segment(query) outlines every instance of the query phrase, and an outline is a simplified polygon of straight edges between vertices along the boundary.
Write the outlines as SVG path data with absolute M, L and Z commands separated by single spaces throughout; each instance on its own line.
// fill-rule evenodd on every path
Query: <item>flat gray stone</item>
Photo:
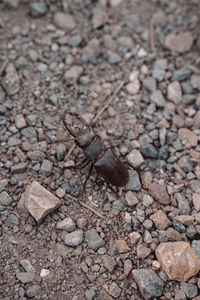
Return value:
M 75 247 L 82 243 L 83 239 L 83 231 L 81 230 L 77 230 L 66 234 L 64 242 L 66 243 L 64 244 L 71 247 Z
M 87 231 L 85 235 L 85 238 L 88 244 L 89 248 L 90 248 L 96 251 L 97 250 L 101 247 L 104 246 L 105 242 L 104 241 L 99 235 L 96 230 L 92 229 L 88 231 Z

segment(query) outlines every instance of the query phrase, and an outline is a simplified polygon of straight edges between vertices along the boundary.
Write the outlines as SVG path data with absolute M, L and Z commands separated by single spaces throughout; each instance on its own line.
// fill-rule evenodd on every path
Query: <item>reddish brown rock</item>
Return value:
M 183 32 L 177 35 L 173 33 L 168 34 L 165 39 L 165 47 L 170 50 L 173 51 L 180 53 L 184 53 L 188 51 L 192 48 L 194 38 L 193 40 L 193 38 L 192 34 L 189 32 Z
M 200 209 L 200 194 L 198 193 L 193 193 L 192 200 L 193 200 L 193 204 L 195 208 L 199 213 Z
M 141 244 L 137 246 L 137 257 L 141 259 L 143 259 L 150 255 L 151 251 L 151 249 L 149 248 L 147 248 Z
M 167 229 L 164 233 L 165 237 L 166 235 L 167 240 L 172 241 L 181 241 L 182 239 L 181 234 L 173 228 L 172 229 L 171 227 Z
M 178 137 L 181 139 L 182 143 L 186 145 L 188 147 L 186 148 L 195 147 L 197 145 L 198 141 L 198 136 L 193 132 L 187 128 L 182 128 L 180 129 L 179 129 L 178 133 Z
M 24 193 L 25 205 L 28 210 L 35 219 L 38 223 L 39 222 L 47 215 L 53 211 L 61 205 L 61 201 L 46 189 L 39 184 L 38 182 L 34 181 L 29 185 L 28 185 Z
M 156 183 L 153 183 L 149 185 L 149 192 L 153 198 L 159 202 L 160 203 L 166 205 L 171 203 L 171 200 L 166 190 L 165 186 L 160 185 Z
M 130 249 L 125 240 L 119 239 L 120 240 L 116 240 L 114 244 L 114 247 L 117 249 L 118 253 L 125 253 L 130 251 Z
M 200 261 L 194 250 L 190 247 L 189 243 L 180 241 L 181 242 L 171 242 L 161 243 L 157 248 L 155 252 L 157 258 L 163 269 L 167 274 L 170 280 L 187 281 L 190 277 L 194 276 L 199 272 L 200 268 Z
M 157 212 L 150 216 L 150 218 L 154 223 L 157 229 L 162 230 L 164 230 L 171 225 L 171 223 L 167 216 L 166 215 L 162 210 L 158 210 Z
M 174 217 L 174 220 L 178 222 L 187 226 L 193 224 L 194 220 L 194 216 L 186 215 L 178 215 Z

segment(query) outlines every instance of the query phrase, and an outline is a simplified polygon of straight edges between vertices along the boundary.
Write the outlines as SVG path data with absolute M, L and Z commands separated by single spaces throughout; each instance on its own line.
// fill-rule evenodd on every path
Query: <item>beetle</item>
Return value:
M 69 123 L 68 124 L 64 118 L 63 122 L 65 126 L 68 131 L 74 138 L 76 145 L 82 149 L 86 157 L 82 167 L 87 165 L 90 162 L 92 162 L 90 173 L 93 167 L 94 167 L 98 175 L 104 179 L 107 183 L 117 187 L 124 187 L 127 183 L 129 179 L 129 174 L 127 169 L 123 162 L 119 158 L 116 154 L 111 148 L 107 148 L 99 136 L 95 133 L 93 129 L 86 121 L 82 116 L 77 113 L 68 113 L 73 116 L 77 119 L 80 120 L 83 126 L 83 129 L 76 128 L 76 130 L 72 129 Z M 90 174 L 86 180 L 89 178 Z

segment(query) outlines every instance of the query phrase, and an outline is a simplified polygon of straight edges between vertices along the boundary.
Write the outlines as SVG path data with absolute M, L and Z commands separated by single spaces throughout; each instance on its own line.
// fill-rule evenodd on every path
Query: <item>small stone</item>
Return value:
M 66 243 L 64 244 L 71 247 L 75 247 L 81 244 L 83 240 L 83 231 L 81 230 L 77 230 L 70 233 L 67 233 L 65 237 L 64 243 Z
M 15 62 L 15 66 L 17 70 L 19 70 L 25 68 L 28 64 L 28 63 L 27 59 L 23 56 L 19 56 Z
M 166 72 L 165 74 L 165 70 L 161 69 L 153 69 L 152 74 L 153 78 L 159 82 L 162 82 L 164 80 Z
M 167 92 L 167 96 L 168 100 L 169 100 L 175 103 L 176 104 L 177 104 L 181 103 L 182 99 L 182 92 L 180 84 L 178 81 L 175 81 L 173 82 L 168 85 Z
M 143 58 L 147 56 L 147 52 L 142 48 L 140 48 L 137 53 L 138 58 Z
M 28 151 L 27 153 L 27 157 L 32 161 L 43 161 L 45 157 L 45 153 L 39 150 L 35 150 L 33 151 Z
M 138 245 L 136 250 L 137 256 L 138 258 L 143 260 L 144 259 L 150 255 L 151 251 L 151 249 L 146 247 L 141 244 L 139 245 Z
M 21 134 L 28 139 L 36 138 L 37 137 L 37 133 L 35 128 L 30 126 L 25 128 L 24 127 L 21 131 Z
M 165 107 L 166 103 L 166 101 L 163 95 L 160 90 L 157 90 L 153 91 L 153 92 L 150 97 L 150 100 L 153 102 L 151 103 L 155 103 L 157 107 Z
M 90 82 L 90 77 L 88 76 L 81 76 L 79 80 L 79 82 L 83 85 L 88 85 Z
M 130 94 L 134 95 L 138 94 L 138 93 L 140 89 L 140 83 L 138 79 L 135 79 L 135 80 L 127 85 L 126 86 L 127 90 L 129 93 Z
M 31 285 L 33 286 L 29 286 L 26 292 L 26 296 L 29 298 L 32 298 L 39 295 L 41 289 L 39 285 Z
M 157 158 L 158 154 L 158 152 L 156 148 L 153 146 L 155 145 L 149 144 L 142 146 L 141 149 L 142 154 L 146 157 L 153 158 Z
M 193 170 L 194 165 L 193 161 L 188 157 L 190 156 L 185 156 L 181 157 L 178 161 L 178 164 L 181 169 L 187 173 Z
M 134 231 L 129 234 L 129 237 L 131 244 L 135 245 L 133 244 L 135 244 L 140 240 L 141 236 L 138 232 Z
M 127 277 L 131 271 L 133 268 L 133 267 L 132 263 L 130 259 L 126 259 L 124 263 L 124 272 Z
M 160 185 L 156 183 L 152 183 L 149 187 L 149 192 L 153 198 L 154 197 L 160 204 L 162 204 L 166 205 L 171 203 L 171 200 L 168 194 L 167 193 L 165 186 Z
M 134 170 L 129 170 L 129 180 L 125 188 L 126 190 L 137 191 L 141 190 L 141 185 L 138 173 Z
M 200 261 L 198 257 L 190 246 L 189 243 L 180 241 L 182 242 L 173 242 L 161 243 L 157 248 L 155 252 L 156 256 L 162 267 L 162 268 L 167 274 L 170 280 L 187 281 L 190 277 L 194 276 L 199 272 L 200 268 Z
M 20 223 L 19 220 L 17 216 L 13 214 L 10 214 L 5 221 L 5 225 L 8 227 L 12 227 L 11 228 L 16 225 L 17 227 Z
M 192 34 L 189 32 L 183 32 L 177 35 L 173 33 L 168 34 L 165 39 L 165 47 L 170 50 L 173 51 L 180 53 L 184 53 L 188 51 L 192 48 L 194 38 L 193 40 L 193 38 Z
M 109 3 L 111 7 L 115 7 L 124 2 L 122 1 L 124 0 L 109 0 Z
M 21 144 L 22 141 L 19 139 L 14 137 L 10 137 L 8 140 L 8 145 L 11 146 L 16 146 L 20 144 Z
M 5 190 L 5 189 L 8 184 L 8 180 L 7 179 L 4 179 L 0 180 L 0 193 Z
M 19 129 L 20 129 L 26 126 L 26 121 L 23 115 L 21 113 L 20 115 L 16 115 L 15 120 L 15 126 Z
M 193 203 L 194 206 L 198 213 L 200 210 L 200 194 L 196 193 L 193 193 L 192 197 Z
M 133 150 L 127 155 L 127 159 L 130 164 L 135 168 L 137 168 L 143 164 L 144 160 L 143 156 L 142 155 L 139 150 L 133 149 L 135 150 Z
M 190 299 L 198 295 L 198 289 L 196 285 L 188 283 L 182 283 L 181 286 L 181 288 L 184 292 L 186 296 Z
M 2 84 L 6 92 L 9 96 L 12 95 L 16 94 L 19 90 L 20 86 L 19 78 L 14 65 L 11 63 L 9 63 L 5 70 L 5 76 L 2 80 Z
M 167 240 L 172 241 L 181 241 L 182 239 L 182 238 L 179 232 L 177 232 L 173 227 L 172 229 L 171 227 L 167 229 L 164 233 L 165 237 L 166 235 Z
M 31 272 L 21 272 L 16 274 L 17 279 L 21 281 L 23 283 L 28 283 L 32 282 L 35 276 L 35 273 Z
M 196 146 L 198 142 L 198 137 L 194 132 L 187 128 L 180 128 L 178 132 L 178 136 L 181 140 L 183 145 L 184 144 L 187 148 L 195 147 L 196 147 Z
M 115 268 L 117 265 L 117 263 L 115 259 L 113 259 L 115 258 L 109 255 L 103 255 L 102 257 L 103 263 L 106 269 L 107 269 L 111 272 L 113 272 Z
M 162 210 L 158 210 L 157 212 L 150 216 L 150 218 L 154 223 L 157 229 L 160 230 L 164 230 L 171 225 L 171 223 L 169 219 L 168 219 L 166 215 Z
M 183 66 L 185 67 L 183 67 L 179 69 L 174 71 L 172 78 L 172 81 L 183 81 L 187 80 L 190 76 L 192 71 L 187 67 Z
M 139 289 L 145 300 L 153 299 L 161 296 L 162 294 L 163 289 L 164 285 L 163 282 L 158 276 L 155 271 L 151 270 L 143 269 L 137 269 L 132 271 L 134 279 L 136 282 L 139 288 Z
M 189 215 L 191 210 L 190 206 L 187 199 L 185 198 L 183 194 L 177 193 L 175 194 L 175 198 L 177 201 L 179 214 L 182 215 Z
M 156 89 L 156 82 L 152 77 L 148 77 L 143 80 L 143 84 L 144 88 L 145 88 L 150 92 L 154 92 Z
M 83 37 L 81 35 L 77 34 L 78 35 L 73 36 L 68 40 L 67 44 L 72 47 L 79 47 L 82 43 L 83 41 Z
M 88 44 L 84 47 L 82 51 L 83 55 L 83 60 L 86 61 L 92 61 L 98 57 L 100 55 L 101 51 L 98 39 L 97 39 L 93 38 L 95 39 L 90 40 Z
M 113 297 L 115 298 L 113 299 L 115 299 L 120 296 L 121 292 L 121 290 L 118 285 L 114 282 L 113 281 L 109 289 L 108 293 Z
M 26 207 L 31 214 L 35 219 L 38 223 L 39 222 L 47 215 L 53 211 L 58 207 L 61 205 L 61 201 L 37 182 L 33 181 L 30 185 L 27 186 L 25 191 L 24 193 L 25 203 Z
M 200 180 L 192 180 L 190 183 L 192 191 L 196 192 L 196 193 L 200 194 Z
M 21 262 L 20 263 L 27 273 L 28 272 L 35 273 L 36 271 L 34 267 L 32 266 L 31 262 L 27 259 L 23 259 L 19 261 Z
M 196 114 L 195 114 L 193 126 L 194 129 L 200 129 L 200 109 L 199 112 L 198 110 Z
M 42 269 L 40 273 L 40 277 L 43 278 L 49 275 L 50 274 L 50 270 L 46 269 Z
M 152 182 L 152 173 L 148 171 L 143 173 L 142 172 L 141 177 L 142 183 L 144 188 L 147 189 L 148 189 L 149 186 Z
M 92 20 L 92 22 L 94 29 L 97 29 L 104 25 L 107 21 L 108 16 L 106 12 L 106 11 L 103 10 L 99 8 L 97 8 L 96 10 L 95 8 L 94 14 Z
M 83 68 L 80 66 L 72 66 L 69 70 L 65 72 L 64 77 L 64 78 L 66 82 L 66 84 L 70 85 L 76 83 L 78 80 L 83 71 Z
M 75 228 L 76 227 L 74 221 L 69 217 L 66 218 L 62 220 L 63 221 L 58 222 L 56 228 L 62 230 L 67 230 L 69 232 L 73 231 Z
M 48 68 L 48 65 L 44 63 L 39 62 L 37 65 L 37 70 L 42 73 L 43 73 L 47 72 Z
M 109 53 L 107 59 L 110 64 L 117 64 L 121 61 L 121 57 L 116 53 L 112 52 L 113 53 Z
M 138 200 L 134 193 L 130 191 L 129 191 L 125 194 L 125 198 L 127 205 L 131 207 L 137 204 L 138 204 L 139 201 Z
M 64 158 L 66 154 L 66 146 L 63 144 L 59 144 L 56 148 L 56 154 L 58 161 L 62 161 Z
M 192 243 L 191 248 L 192 246 L 192 248 L 195 252 L 199 259 L 200 259 L 200 240 L 193 240 Z
M 194 216 L 186 215 L 178 215 L 174 217 L 174 220 L 184 225 L 188 226 L 193 224 L 194 222 Z
M 45 3 L 41 2 L 31 2 L 29 3 L 30 9 L 30 15 L 33 17 L 40 17 L 46 14 L 47 12 L 47 7 Z
M 104 246 L 105 242 L 104 241 L 99 235 L 96 230 L 92 229 L 88 231 L 87 231 L 85 235 L 85 238 L 88 244 L 89 248 L 90 248 L 96 251 L 97 250 L 101 247 Z
M 11 204 L 13 200 L 12 199 L 8 194 L 6 191 L 4 191 L 0 193 L 0 203 L 5 206 L 7 206 Z
M 125 240 L 119 239 L 120 240 L 116 240 L 114 243 L 114 248 L 116 248 L 118 252 L 118 253 L 122 254 L 120 253 L 126 253 L 130 251 L 131 250 L 127 244 Z
M 65 30 L 68 32 L 70 32 L 75 28 L 76 24 L 73 16 L 72 15 L 61 12 L 56 12 L 54 15 L 54 22 L 57 27 Z
M 50 161 L 46 159 L 44 159 L 41 166 L 40 171 L 40 173 L 46 176 L 49 176 L 51 174 L 53 166 L 53 163 Z
M 15 164 L 15 165 L 11 167 L 11 173 L 16 174 L 20 173 L 24 173 L 25 172 L 27 167 L 27 163 L 25 162 L 21 162 L 17 164 Z

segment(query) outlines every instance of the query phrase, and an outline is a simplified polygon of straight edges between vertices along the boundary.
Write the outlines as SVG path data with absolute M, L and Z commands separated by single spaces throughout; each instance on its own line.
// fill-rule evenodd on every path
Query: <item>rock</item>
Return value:
M 47 12 L 47 7 L 45 3 L 41 2 L 32 2 L 32 0 L 29 4 L 30 8 L 30 15 L 33 17 L 40 17 L 46 14 Z
M 194 222 L 194 216 L 186 215 L 178 215 L 174 217 L 174 220 L 184 225 L 189 226 L 187 225 L 192 225 Z
M 139 150 L 134 149 L 127 155 L 127 159 L 130 165 L 131 165 L 135 168 L 137 168 L 143 164 L 144 160 L 144 159 Z
M 196 193 L 193 193 L 192 197 L 193 203 L 194 206 L 198 213 L 200 210 L 200 194 Z
M 27 186 L 25 191 L 24 194 L 25 201 L 25 205 L 28 210 L 35 219 L 38 223 L 39 222 L 47 215 L 56 209 L 61 205 L 61 201 L 37 182 L 33 181 L 30 185 Z
M 0 204 L 5 205 L 3 206 L 7 206 L 11 204 L 13 200 L 12 199 L 8 194 L 6 191 L 4 191 L 0 193 Z
M 9 63 L 5 70 L 5 76 L 2 80 L 2 84 L 6 92 L 9 96 L 12 95 L 16 94 L 19 90 L 20 86 L 20 83 L 19 78 L 14 65 L 11 63 Z
M 20 263 L 25 270 L 26 272 L 35 273 L 36 271 L 34 267 L 32 266 L 31 262 L 27 259 L 23 259 L 19 261 L 21 262 Z
M 53 166 L 53 163 L 50 161 L 46 159 L 44 159 L 41 166 L 40 171 L 40 173 L 46 176 L 49 176 L 51 174 Z
M 27 59 L 23 56 L 19 56 L 15 62 L 15 66 L 17 70 L 19 70 L 25 68 L 28 64 L 28 63 Z
M 146 157 L 153 158 L 157 158 L 158 154 L 158 152 L 156 148 L 153 146 L 155 145 L 149 144 L 142 146 L 141 149 L 142 154 Z
M 67 44 L 72 47 L 78 47 L 82 44 L 83 40 L 83 37 L 81 35 L 77 34 L 76 35 L 71 37 L 68 41 Z
M 141 236 L 138 232 L 134 231 L 130 233 L 129 236 L 129 237 L 131 244 L 136 244 L 141 238 Z
M 187 80 L 190 76 L 192 72 L 190 68 L 189 70 L 189 68 L 185 66 L 179 69 L 174 71 L 172 78 L 172 81 L 183 81 Z
M 187 128 L 180 128 L 178 132 L 178 136 L 182 142 L 182 144 L 186 146 L 187 148 L 196 147 L 196 146 L 198 142 L 198 137 L 194 132 Z
M 15 164 L 15 165 L 11 167 L 11 173 L 16 174 L 20 173 L 24 173 L 25 172 L 27 167 L 27 163 L 25 162 L 21 162 L 17 164 Z
M 175 198 L 177 201 L 179 214 L 182 215 L 189 215 L 191 211 L 191 209 L 188 201 L 184 196 L 183 194 L 177 193 L 175 194 Z
M 191 248 L 192 246 L 192 248 L 195 252 L 199 259 L 200 259 L 200 240 L 193 240 L 192 243 Z
M 141 185 L 138 173 L 134 170 L 129 170 L 129 180 L 125 188 L 126 190 L 137 191 L 141 190 Z
M 101 47 L 100 47 L 98 39 L 93 39 L 91 40 L 90 40 L 88 44 L 83 48 L 82 52 L 84 59 L 84 61 L 93 61 L 93 59 L 95 59 L 100 55 L 101 51 Z
M 180 241 L 182 242 L 171 242 L 161 243 L 157 248 L 155 252 L 157 258 L 163 269 L 167 274 L 170 280 L 187 281 L 190 277 L 194 276 L 199 272 L 200 268 L 200 261 L 198 257 L 190 246 L 189 243 Z
M 113 248 L 116 248 L 118 252 L 118 253 L 122 254 L 120 253 L 126 253 L 130 251 L 131 250 L 127 244 L 125 240 L 120 239 L 115 241 L 113 246 L 115 247 Z
M 193 40 L 193 38 L 192 34 L 189 32 L 183 32 L 177 35 L 173 33 L 168 34 L 165 39 L 165 47 L 170 50 L 173 51 L 180 53 L 184 53 L 188 51 L 192 48 L 194 38 Z
M 146 247 L 141 244 L 139 245 L 138 245 L 136 250 L 137 256 L 138 258 L 143 260 L 150 255 L 151 251 L 151 249 Z
M 61 12 L 55 12 L 54 17 L 54 24 L 59 28 L 66 30 L 68 32 L 70 32 L 75 28 L 76 24 L 73 16 L 72 15 Z
M 94 29 L 97 29 L 104 25 L 107 21 L 108 16 L 107 15 L 106 11 L 103 10 L 99 8 L 97 8 L 96 10 L 95 8 L 94 14 L 92 20 L 92 22 Z
M 21 114 L 17 115 L 16 114 L 15 121 L 15 126 L 19 129 L 20 129 L 26 126 L 26 121 L 23 115 Z
M 35 276 L 35 273 L 33 272 L 18 272 L 20 273 L 16 273 L 16 275 L 17 279 L 21 281 L 23 283 L 28 283 L 32 282 Z
M 64 77 L 66 84 L 69 85 L 76 83 L 78 80 L 83 71 L 83 68 L 80 66 L 72 66 L 69 70 L 65 72 Z
M 164 286 L 163 282 L 158 276 L 155 271 L 151 270 L 143 269 L 137 269 L 132 271 L 133 277 L 137 284 L 141 293 L 145 300 L 148 300 L 156 298 L 161 296 L 162 295 L 163 287 Z
M 10 214 L 5 221 L 6 222 L 4 222 L 7 227 L 12 227 L 16 225 L 17 227 L 20 223 L 19 220 L 17 216 L 13 214 Z
M 156 89 L 156 83 L 155 79 L 152 78 L 152 77 L 148 77 L 143 80 L 143 85 L 148 91 L 153 93 Z
M 181 289 L 183 290 L 185 294 L 189 299 L 193 298 L 198 295 L 198 289 L 196 285 L 188 283 L 182 283 L 181 285 Z
M 181 241 L 182 239 L 182 238 L 179 232 L 177 232 L 173 227 L 172 229 L 171 227 L 167 229 L 164 233 L 165 237 L 166 235 L 167 240 L 172 241 Z
M 139 202 L 137 198 L 133 192 L 129 191 L 125 194 L 125 198 L 127 205 L 131 207 L 135 205 Z
M 151 183 L 153 184 L 149 185 L 149 192 L 151 196 L 161 204 L 162 204 L 166 205 L 171 203 L 171 200 L 168 194 L 167 193 L 165 186 L 160 185 L 156 183 Z
M 35 150 L 27 152 L 27 157 L 32 161 L 44 161 L 45 157 L 45 153 L 39 150 Z
M 113 281 L 108 291 L 109 294 L 115 298 L 113 299 L 115 299 L 120 296 L 121 292 L 121 290 L 118 285 L 114 282 Z
M 132 263 L 130 259 L 126 259 L 124 263 L 124 273 L 127 277 L 131 271 L 133 267 Z
M 86 242 L 88 243 L 89 248 L 90 248 L 96 251 L 97 250 L 101 247 L 104 246 L 105 242 L 104 241 L 99 235 L 96 230 L 92 229 L 88 231 L 87 231 L 85 235 Z
M 149 186 L 152 182 L 152 173 L 150 171 L 146 171 L 148 172 L 145 172 L 141 174 L 141 178 L 143 186 L 143 188 L 148 189 Z
M 73 231 L 75 228 L 76 227 L 74 221 L 69 217 L 66 218 L 62 220 L 63 221 L 58 222 L 56 227 L 57 229 L 66 230 L 69 232 Z
M 107 59 L 110 64 L 117 64 L 121 61 L 121 57 L 116 53 L 114 52 L 110 52 L 112 53 L 108 53 Z
M 12 9 L 17 9 L 19 5 L 19 0 L 5 0 L 4 3 L 7 8 Z
M 192 180 L 190 183 L 192 191 L 197 193 L 200 194 L 200 180 Z
M 103 263 L 106 269 L 107 269 L 111 272 L 113 272 L 115 268 L 117 265 L 117 263 L 115 259 L 113 259 L 115 258 L 109 255 L 103 255 L 102 257 Z
M 157 229 L 160 230 L 164 230 L 171 225 L 171 223 L 169 219 L 168 219 L 166 215 L 162 210 L 158 210 L 158 211 L 150 216 L 150 218 L 154 223 Z
M 129 83 L 129 84 L 126 85 L 127 90 L 129 93 L 130 94 L 134 95 L 138 94 L 138 93 L 140 90 L 140 83 L 138 79 L 133 80 L 135 81 Z
M 196 114 L 195 114 L 193 126 L 194 129 L 200 129 L 200 109 L 199 112 L 198 110 Z
M 66 146 L 63 144 L 59 144 L 56 148 L 56 158 L 57 156 L 58 161 L 62 161 L 64 158 L 66 154 Z
M 35 284 L 36 285 L 29 286 L 26 292 L 26 296 L 29 298 L 32 298 L 39 295 L 41 288 L 40 286 Z
M 182 99 L 182 92 L 180 84 L 178 81 L 173 81 L 175 82 L 170 83 L 167 88 L 167 96 L 168 100 L 169 100 L 175 103 L 176 104 L 177 104 L 181 103 Z
M 122 1 L 124 0 L 109 0 L 109 3 L 111 7 L 115 7 L 124 2 Z
M 161 108 L 165 106 L 166 105 L 166 101 L 163 95 L 160 90 L 157 90 L 153 91 L 153 92 L 150 97 L 150 101 L 151 99 L 152 103 L 155 103 L 157 107 L 161 107 Z
M 75 247 L 81 244 L 83 240 L 83 231 L 81 230 L 77 230 L 66 234 L 64 242 L 66 246 Z
M 46 276 L 50 275 L 50 270 L 46 269 L 41 269 L 40 276 L 42 278 L 46 277 Z
M 8 180 L 7 179 L 4 179 L 0 180 L 0 193 L 5 190 L 7 185 L 8 185 Z

